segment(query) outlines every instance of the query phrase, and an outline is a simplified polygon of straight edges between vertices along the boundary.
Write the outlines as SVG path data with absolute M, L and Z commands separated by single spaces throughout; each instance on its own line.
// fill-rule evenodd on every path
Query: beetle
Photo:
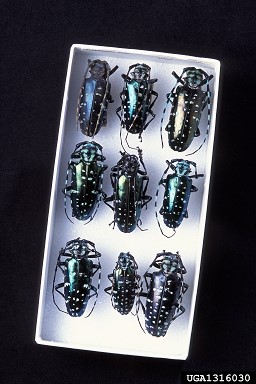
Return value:
M 186 272 L 184 265 L 178 252 L 175 254 L 164 251 L 157 254 L 155 258 L 144 275 L 143 284 L 147 287 L 143 291 L 143 285 L 142 283 L 141 290 L 137 303 L 137 315 L 140 325 L 144 331 L 139 318 L 139 309 L 141 307 L 145 316 L 145 329 L 150 335 L 158 337 L 165 336 L 171 323 L 178 317 L 185 312 L 185 308 L 181 305 L 183 297 L 189 286 L 184 281 L 183 276 Z M 145 306 L 142 301 L 142 297 L 146 298 Z
M 151 196 L 146 195 L 149 180 L 144 162 L 142 158 L 142 150 L 138 149 L 139 158 L 135 155 L 131 155 L 126 152 L 121 152 L 121 158 L 113 168 L 112 166 L 110 177 L 113 190 L 113 195 L 106 197 L 102 200 L 114 211 L 114 219 L 112 223 L 116 224 L 121 232 L 128 233 L 132 232 L 137 226 L 142 230 L 139 225 L 141 222 L 140 217 L 142 208 L 147 205 L 152 198 Z M 139 169 L 141 164 L 144 170 Z M 113 201 L 113 206 L 108 203 Z
M 158 217 L 157 204 L 160 184 L 164 187 L 164 195 L 162 205 L 159 212 L 163 217 L 164 224 L 168 227 L 174 229 L 174 235 L 175 233 L 175 229 L 179 227 L 184 218 L 188 218 L 188 214 L 187 210 L 191 192 L 195 192 L 199 189 L 192 184 L 192 178 L 196 178 L 203 177 L 203 174 L 198 174 L 196 163 L 188 160 L 178 159 L 174 159 L 170 161 L 166 160 L 167 166 L 158 184 L 155 201 L 155 212 L 158 224 L 162 234 L 166 237 L 171 237 L 164 234 L 161 227 Z M 195 167 L 195 175 L 189 175 L 191 171 L 191 166 Z M 175 173 L 168 174 L 170 167 Z
M 122 78 L 124 79 L 124 84 L 122 92 L 120 94 L 121 102 L 121 106 L 115 110 L 121 122 L 121 129 L 123 128 L 127 129 L 126 142 L 128 133 L 137 134 L 139 135 L 139 139 L 141 139 L 142 132 L 146 129 L 150 122 L 155 118 L 155 114 L 153 113 L 152 108 L 159 94 L 153 90 L 153 86 L 157 79 L 150 79 L 150 73 L 151 69 L 148 65 L 136 63 L 129 67 L 127 74 L 122 74 Z M 150 120 L 147 121 L 148 115 L 152 116 Z
M 200 149 L 206 140 L 208 133 L 210 124 L 211 106 L 210 99 L 211 95 L 209 85 L 210 80 L 214 77 L 208 74 L 200 68 L 191 67 L 187 67 L 183 69 L 181 76 L 178 76 L 173 70 L 172 74 L 177 79 L 177 83 L 170 93 L 167 94 L 167 100 L 163 115 L 161 122 L 161 135 L 162 145 L 163 147 L 162 130 L 163 121 L 167 106 L 171 102 L 172 105 L 168 123 L 165 129 L 168 133 L 168 143 L 172 150 L 180 152 L 185 151 L 191 144 L 194 138 L 200 136 L 200 132 L 199 125 L 202 112 L 208 104 L 208 118 L 206 134 L 204 141 L 194 153 Z M 206 91 L 201 89 L 206 83 Z
M 72 222 L 67 213 L 67 195 L 70 199 L 71 203 L 72 216 L 79 220 L 81 220 L 90 222 L 94 217 L 97 211 L 100 202 L 103 196 L 105 195 L 102 189 L 103 174 L 107 167 L 104 163 L 105 158 L 102 153 L 102 146 L 94 141 L 91 142 L 85 141 L 77 144 L 73 153 L 72 153 L 68 164 L 66 176 L 65 187 L 63 190 L 64 196 L 64 204 L 66 216 Z M 68 185 L 69 179 L 70 181 L 70 185 Z
M 101 265 L 99 259 L 101 255 L 96 249 L 94 243 L 88 240 L 78 238 L 67 242 L 65 247 L 60 250 L 56 265 L 53 282 L 52 290 L 53 302 L 60 311 L 68 314 L 73 317 L 79 317 L 83 315 L 87 309 L 88 304 L 91 298 L 96 297 L 91 307 L 87 312 L 89 312 L 85 317 L 89 317 L 95 307 L 100 285 L 101 271 Z M 57 292 L 65 300 L 66 310 L 61 309 L 56 301 L 55 294 Z M 65 280 L 55 285 L 55 283 L 58 270 L 62 271 Z M 98 273 L 98 282 L 97 287 L 93 285 L 94 276 Z M 96 258 L 97 262 L 93 262 Z
M 108 62 L 97 59 L 93 60 L 88 59 L 88 66 L 86 71 L 84 77 L 80 91 L 77 108 L 77 126 L 80 126 L 81 132 L 87 136 L 92 137 L 96 135 L 102 126 L 107 124 L 107 113 L 108 103 L 114 102 L 110 93 L 111 85 L 108 78 L 117 70 L 118 66 L 116 66 L 111 70 Z M 88 71 L 91 76 L 87 77 Z
M 134 304 L 135 298 L 138 292 L 139 286 L 140 276 L 137 274 L 138 266 L 133 256 L 128 252 L 121 252 L 118 257 L 117 262 L 112 274 L 109 274 L 108 277 L 111 283 L 110 287 L 105 288 L 105 292 L 111 296 L 112 305 L 114 309 L 118 311 L 122 315 L 127 315 L 131 311 Z

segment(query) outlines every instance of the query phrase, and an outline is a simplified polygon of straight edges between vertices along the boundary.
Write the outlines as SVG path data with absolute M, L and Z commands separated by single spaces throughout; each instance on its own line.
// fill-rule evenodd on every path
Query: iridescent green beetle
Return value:
M 92 61 L 88 59 L 88 66 L 85 73 L 79 96 L 77 110 L 77 124 L 80 128 L 82 133 L 89 137 L 93 137 L 98 133 L 102 126 L 107 124 L 107 112 L 108 104 L 113 102 L 110 92 L 111 88 L 109 77 L 117 70 L 118 66 L 115 66 L 112 70 L 106 61 L 97 59 Z M 89 71 L 91 77 L 86 77 Z
M 53 302 L 60 311 L 68 314 L 73 317 L 81 317 L 84 313 L 87 318 L 94 309 L 97 300 L 101 276 L 101 265 L 99 259 L 101 255 L 96 249 L 93 242 L 83 239 L 77 238 L 66 243 L 66 246 L 60 250 L 55 270 L 52 289 Z M 63 305 L 59 303 L 56 297 L 56 292 L 64 299 L 66 310 L 63 309 Z M 56 281 L 59 270 L 64 277 L 61 282 L 56 284 Z M 93 281 L 98 273 L 97 286 L 93 285 Z M 92 297 L 94 297 L 94 301 L 91 306 L 88 306 L 89 302 Z
M 114 309 L 122 315 L 126 315 L 130 313 L 133 307 L 135 301 L 135 297 L 138 295 L 140 277 L 137 272 L 138 266 L 133 256 L 128 252 L 121 252 L 119 256 L 115 267 L 112 274 L 109 274 L 108 277 L 111 283 L 110 287 L 105 288 L 105 292 L 111 296 L 112 305 Z
M 168 123 L 165 129 L 168 133 L 168 142 L 171 149 L 175 151 L 182 152 L 186 150 L 191 144 L 194 138 L 200 136 L 199 124 L 201 119 L 202 112 L 208 105 L 208 117 L 206 133 L 204 141 L 196 151 L 199 150 L 205 141 L 208 133 L 210 124 L 211 108 L 210 99 L 211 95 L 209 85 L 209 83 L 213 76 L 208 74 L 201 69 L 193 67 L 187 67 L 183 69 L 181 76 L 179 76 L 174 72 L 172 72 L 173 76 L 177 79 L 177 83 L 170 93 L 167 96 L 166 106 L 163 113 L 163 117 L 161 121 L 161 139 L 162 137 L 162 128 L 164 115 L 168 104 L 172 104 Z M 206 90 L 201 89 L 206 84 Z
M 159 228 L 162 234 L 166 237 L 172 237 L 175 233 L 176 227 L 177 229 L 185 217 L 188 217 L 188 206 L 191 192 L 195 192 L 199 189 L 192 184 L 192 178 L 196 178 L 203 177 L 203 174 L 197 174 L 197 167 L 196 163 L 188 160 L 178 159 L 174 159 L 170 161 L 166 160 L 167 166 L 158 184 L 155 201 L 155 212 Z M 173 229 L 174 233 L 169 236 L 164 233 L 158 218 L 157 199 L 158 201 L 159 188 L 162 184 L 164 188 L 164 194 L 161 207 L 159 211 L 160 215 L 162 215 L 164 224 L 168 227 Z M 190 176 L 191 170 L 191 166 L 193 166 L 195 170 L 195 174 Z M 170 174 L 168 169 L 172 169 L 174 172 Z
M 65 184 L 65 188 L 63 189 L 64 197 L 64 204 L 66 216 L 72 222 L 67 213 L 67 197 L 70 197 L 71 204 L 72 216 L 79 220 L 90 222 L 94 217 L 97 211 L 100 202 L 105 195 L 102 189 L 103 174 L 107 167 L 104 163 L 105 158 L 102 153 L 102 146 L 95 142 L 89 142 L 85 141 L 77 144 L 74 151 L 71 155 L 68 165 Z M 69 179 L 70 181 L 70 185 L 68 185 Z
M 127 130 L 126 141 L 129 133 L 134 134 L 138 134 L 140 140 L 144 130 L 145 130 L 151 121 L 155 118 L 155 114 L 153 113 L 152 108 L 159 94 L 153 90 L 154 83 L 157 82 L 157 79 L 151 79 L 150 74 L 151 68 L 146 64 L 141 64 L 137 63 L 130 66 L 127 73 L 122 75 L 124 82 L 123 90 L 120 94 L 121 102 L 121 106 L 117 108 L 116 112 L 121 122 L 121 128 L 125 128 Z M 149 115 L 151 115 L 151 119 L 147 120 Z
M 125 152 L 121 152 L 121 158 L 116 165 L 112 167 L 110 176 L 113 189 L 113 195 L 104 198 L 104 202 L 114 211 L 114 218 L 113 223 L 116 224 L 121 232 L 128 233 L 132 232 L 137 226 L 141 229 L 140 226 L 141 221 L 140 217 L 142 208 L 147 205 L 152 198 L 151 196 L 146 195 L 149 180 L 145 166 L 142 157 L 142 151 L 138 148 L 139 158 L 135 155 L 131 155 Z M 144 170 L 139 169 L 141 164 L 143 166 Z M 113 201 L 113 206 L 108 203 Z

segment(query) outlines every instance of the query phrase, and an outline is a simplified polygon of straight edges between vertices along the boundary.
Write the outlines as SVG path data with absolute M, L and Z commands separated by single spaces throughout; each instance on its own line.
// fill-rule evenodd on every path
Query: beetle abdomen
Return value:
M 178 177 L 175 175 L 168 175 L 167 179 L 166 186 L 163 203 L 162 207 L 159 212 L 163 215 L 163 219 L 166 226 L 170 228 L 177 228 L 181 223 L 186 214 L 190 196 L 192 183 L 192 180 L 186 176 Z
M 147 95 L 147 90 L 148 84 L 144 81 L 140 82 L 133 80 L 129 83 L 127 83 L 126 103 L 124 106 L 124 119 L 126 128 L 129 132 L 134 134 L 141 133 L 145 124 L 147 117 L 147 113 L 149 102 Z
M 64 280 L 64 293 L 66 304 L 67 311 L 69 315 L 73 317 L 77 317 L 82 316 L 86 309 L 90 294 L 92 278 L 92 274 L 93 266 L 91 260 L 83 259 L 77 259 L 71 258 L 66 261 L 65 265 L 66 269 L 66 272 Z
M 140 207 L 141 205 L 140 201 L 141 183 L 139 178 L 133 177 L 129 177 L 129 178 L 124 175 L 121 175 L 118 181 L 118 199 L 116 203 L 116 215 L 117 225 L 120 231 L 127 233 L 131 232 L 136 228 L 137 222 L 140 216 L 141 211 Z
M 107 97 L 105 97 L 106 89 L 107 84 L 105 79 L 97 79 L 89 78 L 85 80 L 84 85 L 82 88 L 82 94 L 79 107 L 78 114 L 78 118 L 80 126 L 81 132 L 90 137 L 91 137 L 97 134 L 101 127 L 103 123 L 104 113 L 107 106 Z
M 145 314 L 145 327 L 148 333 L 155 337 L 165 336 L 168 329 L 175 313 L 176 308 L 174 305 L 177 300 L 180 293 L 180 283 L 179 279 L 175 274 L 171 274 L 165 277 L 164 272 L 160 271 L 158 272 L 153 272 L 148 292 L 147 299 Z
M 205 98 L 204 92 L 200 89 L 193 90 L 186 87 L 178 87 L 174 98 L 169 121 L 167 127 L 169 144 L 172 149 L 179 152 L 185 151 L 190 145 L 193 140 L 193 138 L 199 134 L 198 128 L 201 116 L 203 105 Z
M 114 281 L 112 293 L 113 306 L 119 313 L 123 315 L 127 315 L 131 310 L 133 306 L 135 298 L 136 277 L 134 271 L 130 270 L 124 271 L 120 269 L 116 271 L 116 275 Z
M 72 187 L 71 198 L 72 215 L 80 220 L 86 220 L 92 216 L 98 202 L 99 198 L 98 194 L 101 187 L 100 184 L 101 180 L 100 171 L 101 167 L 94 163 L 88 165 L 82 162 L 81 162 L 74 166 L 72 173 L 71 186 Z

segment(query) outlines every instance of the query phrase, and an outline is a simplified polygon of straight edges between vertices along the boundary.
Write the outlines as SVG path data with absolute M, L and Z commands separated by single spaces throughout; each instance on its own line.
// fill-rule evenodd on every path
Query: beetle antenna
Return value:
M 140 161 L 140 162 L 143 167 L 145 172 L 147 173 L 147 171 L 144 161 L 143 162 L 142 149 L 140 147 L 136 147 L 137 152 L 138 150 L 138 154 Z
M 167 99 L 164 110 L 163 111 L 163 112 L 160 125 L 160 133 L 162 148 L 164 147 L 163 140 L 163 132 L 162 134 L 163 128 L 163 124 L 164 118 L 168 104 L 171 102 L 171 93 L 169 93 L 166 95 Z M 174 87 L 172 91 L 173 93 L 173 91 L 175 87 Z

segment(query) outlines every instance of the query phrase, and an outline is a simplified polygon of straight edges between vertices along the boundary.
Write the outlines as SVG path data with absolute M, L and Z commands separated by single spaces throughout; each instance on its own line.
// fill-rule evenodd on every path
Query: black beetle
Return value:
M 142 157 L 142 152 L 139 148 L 138 152 L 139 154 L 139 158 L 135 155 L 131 155 L 125 152 L 121 152 L 121 158 L 116 165 L 112 167 L 110 176 L 113 192 L 112 196 L 104 198 L 104 202 L 114 211 L 114 218 L 113 223 L 117 225 L 120 231 L 127 233 L 132 232 L 137 226 L 141 229 L 139 225 L 141 222 L 140 218 L 141 210 L 152 198 L 151 196 L 147 196 L 146 192 L 149 180 L 145 166 Z M 143 165 L 144 171 L 139 169 L 141 163 L 142 167 Z M 113 201 L 113 207 L 108 203 Z
M 118 66 L 115 66 L 111 71 L 109 64 L 105 61 L 98 60 L 88 60 L 88 66 L 85 73 L 79 96 L 77 110 L 77 122 L 83 134 L 92 137 L 98 133 L 102 125 L 106 125 L 107 121 L 107 111 L 108 103 L 112 103 L 113 100 L 110 94 L 111 85 L 109 81 L 109 76 L 117 70 Z M 88 71 L 92 75 L 87 78 Z
M 141 306 L 145 317 L 145 328 L 148 333 L 155 337 L 165 336 L 171 323 L 179 316 L 185 312 L 185 308 L 181 305 L 184 293 L 188 290 L 188 286 L 185 282 L 184 284 L 183 275 L 187 272 L 178 253 L 174 254 L 170 252 L 163 251 L 162 253 L 158 253 L 153 261 L 144 275 L 144 281 L 146 285 L 146 293 L 143 289 L 143 283 L 142 285 L 137 304 L 137 314 L 140 325 L 139 312 Z M 141 298 L 146 297 L 146 301 L 145 305 L 143 304 Z
M 152 108 L 159 94 L 153 90 L 153 85 L 158 79 L 150 79 L 150 74 L 151 68 L 145 64 L 137 64 L 139 63 L 129 66 L 127 74 L 123 74 L 124 84 L 123 90 L 120 94 L 121 102 L 121 106 L 117 108 L 116 112 L 121 121 L 121 126 L 127 130 L 127 133 L 138 134 L 140 139 L 143 131 L 145 130 L 151 121 L 155 118 L 155 114 L 153 113 Z M 148 122 L 147 120 L 149 113 L 152 117 Z M 154 100 L 152 100 L 152 96 L 154 96 Z
M 105 288 L 105 292 L 109 294 L 111 298 L 113 308 L 123 315 L 127 315 L 132 309 L 136 296 L 138 292 L 140 277 L 137 273 L 138 266 L 133 256 L 128 252 L 125 253 L 121 252 L 118 258 L 118 260 L 112 274 L 109 274 L 108 277 L 112 285 L 109 287 Z
M 155 212 L 158 224 L 162 234 L 167 237 L 163 232 L 158 219 L 157 208 L 157 202 L 159 191 L 159 186 L 163 185 L 165 190 L 162 205 L 159 212 L 163 217 L 164 224 L 169 228 L 173 228 L 175 234 L 175 229 L 179 226 L 185 217 L 188 217 L 187 209 L 190 197 L 190 193 L 198 190 L 192 183 L 192 178 L 202 177 L 202 174 L 197 174 L 197 170 L 196 163 L 191 161 L 180 159 L 174 159 L 170 161 L 166 160 L 167 165 L 168 165 L 163 175 L 158 184 L 158 188 L 156 193 L 155 206 Z M 195 169 L 195 175 L 188 175 L 191 171 L 191 164 Z M 175 173 L 167 174 L 169 169 L 171 168 Z M 165 179 L 166 173 L 167 175 Z
M 101 271 L 101 267 L 99 259 L 101 255 L 95 248 L 95 244 L 93 242 L 83 239 L 78 238 L 67 242 L 65 247 L 60 250 L 55 270 L 52 289 L 52 294 L 54 303 L 60 311 L 68 314 L 73 317 L 79 317 L 83 315 L 91 298 L 95 296 L 95 300 L 86 317 L 88 317 L 92 312 L 95 306 L 98 295 L 98 291 L 100 286 Z M 59 293 L 65 301 L 67 312 L 61 309 L 57 303 L 55 297 L 55 292 Z M 56 276 L 59 269 L 64 276 L 64 281 L 55 285 Z M 98 283 L 96 288 L 92 283 L 93 278 L 98 271 Z M 95 264 L 92 259 L 98 259 Z
M 68 165 L 65 186 L 63 190 L 64 196 L 64 200 L 65 212 L 69 220 L 70 220 L 67 214 L 67 210 L 66 197 L 68 196 L 71 201 L 72 216 L 79 220 L 87 220 L 91 221 L 95 215 L 100 201 L 104 195 L 102 188 L 102 184 L 103 174 L 107 167 L 104 163 L 105 158 L 102 153 L 102 146 L 95 142 L 89 142 L 85 141 L 76 145 L 74 152 L 71 155 Z M 68 185 L 69 175 L 71 182 L 69 186 Z
M 206 135 L 207 137 L 210 123 L 210 96 L 209 81 L 214 77 L 211 75 L 209 76 L 204 70 L 193 67 L 187 67 L 183 69 L 183 71 L 180 77 L 174 72 L 172 72 L 173 76 L 177 79 L 177 84 L 169 94 L 167 94 L 167 103 L 163 115 L 165 114 L 167 105 L 170 101 L 172 105 L 168 123 L 165 129 L 168 133 L 168 142 L 170 147 L 175 151 L 181 152 L 186 150 L 190 145 L 195 137 L 200 135 L 199 125 L 202 111 L 203 111 L 206 105 L 208 105 L 208 119 Z M 201 90 L 201 87 L 206 84 L 206 91 Z M 199 150 L 207 138 L 205 137 L 204 141 L 197 150 Z M 161 126 L 161 133 L 162 129 L 163 119 L 162 117 Z

